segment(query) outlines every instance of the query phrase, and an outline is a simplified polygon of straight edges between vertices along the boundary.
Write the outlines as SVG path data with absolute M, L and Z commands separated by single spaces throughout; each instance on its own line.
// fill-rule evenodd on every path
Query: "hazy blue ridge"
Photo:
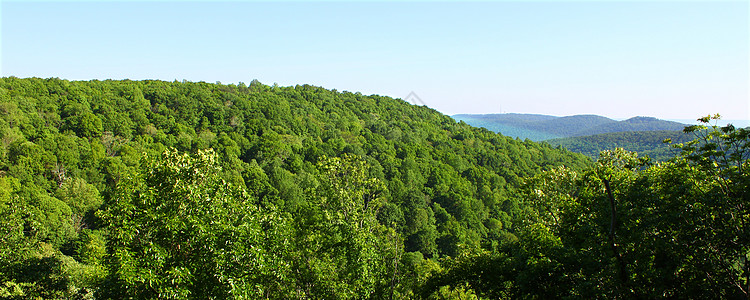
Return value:
M 477 127 L 483 127 L 507 136 L 540 141 L 557 138 L 593 135 L 614 132 L 649 131 L 676 131 L 681 130 L 688 125 L 678 122 L 661 120 L 653 117 L 636 117 L 621 121 L 614 120 L 606 117 L 595 115 L 578 115 L 561 117 L 533 114 L 461 114 L 452 116 L 457 120 L 463 121 L 470 125 Z
M 527 121 L 520 118 L 511 118 L 498 120 L 490 117 L 486 118 L 482 116 L 494 116 L 492 115 L 454 115 L 453 118 L 457 121 L 463 121 L 472 126 L 485 128 L 491 131 L 499 133 L 506 136 L 522 139 L 528 139 L 534 141 L 541 141 L 551 139 L 561 138 L 563 136 L 541 131 L 525 128 L 518 126 L 508 125 L 509 122 L 522 123 Z M 542 117 L 549 117 L 551 116 L 546 116 L 538 115 Z M 542 120 L 546 118 L 538 118 Z
M 554 116 L 537 114 L 526 114 L 507 113 L 503 114 L 459 114 L 452 116 L 455 118 L 470 118 L 479 120 L 483 120 L 500 123 L 508 123 L 519 124 L 539 122 L 550 120 L 558 118 Z
M 562 137 L 570 136 L 585 135 L 580 133 L 588 130 L 586 129 L 602 127 L 618 123 L 615 120 L 596 115 L 575 115 L 573 116 L 560 117 L 542 122 L 533 124 L 534 129 L 545 132 L 552 132 Z

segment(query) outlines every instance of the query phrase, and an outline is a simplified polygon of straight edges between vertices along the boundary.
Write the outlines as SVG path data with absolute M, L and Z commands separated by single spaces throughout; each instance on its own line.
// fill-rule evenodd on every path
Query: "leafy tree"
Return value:
M 78 231 L 82 228 L 88 227 L 87 223 L 84 219 L 86 213 L 91 212 L 102 204 L 103 200 L 95 186 L 87 183 L 84 179 L 78 178 L 73 178 L 65 181 L 56 192 L 56 197 L 67 204 L 71 209 L 74 228 Z M 88 223 L 91 223 L 90 219 Z
M 545 145 L 516 140 L 460 123 L 427 107 L 415 107 L 399 99 L 331 90 L 308 85 L 285 87 L 264 85 L 255 81 L 248 86 L 189 82 L 90 80 L 0 78 L 0 177 L 13 182 L 5 218 L 9 221 L 6 254 L 15 258 L 2 279 L 15 295 L 28 291 L 29 297 L 149 297 L 286 298 L 414 298 L 418 287 L 450 266 L 450 260 L 482 250 L 506 257 L 523 257 L 507 251 L 523 241 L 524 223 L 517 218 L 525 208 L 518 193 L 524 178 L 564 165 L 576 173 L 592 165 L 588 158 Z M 45 278 L 15 272 L 33 264 L 58 277 L 61 287 L 41 296 Z M 482 296 L 492 295 L 474 281 L 465 287 L 462 282 L 443 284 L 446 295 L 460 290 Z M 518 260 L 500 270 L 536 266 L 534 260 Z M 546 268 L 533 268 L 541 275 Z
M 319 297 L 331 299 L 345 299 L 367 297 L 375 297 L 375 291 L 385 292 L 383 285 L 390 285 L 390 277 L 393 273 L 391 261 L 398 258 L 399 246 L 389 243 L 395 238 L 395 232 L 380 224 L 376 218 L 378 210 L 383 204 L 380 194 L 383 188 L 377 179 L 367 178 L 366 168 L 362 161 L 349 155 L 342 158 L 323 158 L 318 165 L 321 175 L 321 185 L 309 204 L 301 209 L 301 213 L 295 221 L 295 248 L 292 253 L 295 273 L 300 274 L 296 279 L 299 287 L 305 297 Z
M 240 297 L 263 292 L 254 285 L 259 278 L 270 272 L 270 267 L 264 263 L 265 254 L 262 247 L 261 217 L 252 201 L 240 190 L 226 183 L 217 176 L 219 168 L 216 164 L 216 155 L 211 151 L 200 151 L 195 155 L 180 154 L 175 150 L 168 150 L 158 159 L 145 157 L 137 172 L 121 180 L 112 196 L 105 202 L 106 208 L 100 215 L 109 230 L 109 259 L 111 288 L 108 292 L 110 297 L 173 298 Z
M 694 134 L 697 138 L 689 143 L 677 145 L 688 165 L 684 169 L 700 171 L 699 175 L 686 180 L 695 184 L 702 201 L 690 205 L 707 213 L 698 216 L 702 223 L 694 229 L 708 236 L 698 236 L 690 240 L 700 241 L 693 247 L 705 254 L 704 261 L 712 265 L 705 273 L 709 280 L 721 286 L 712 290 L 720 294 L 750 296 L 750 204 L 750 130 L 729 125 L 720 127 L 709 122 L 720 119 L 720 114 L 697 119 L 703 124 L 686 127 L 685 132 Z

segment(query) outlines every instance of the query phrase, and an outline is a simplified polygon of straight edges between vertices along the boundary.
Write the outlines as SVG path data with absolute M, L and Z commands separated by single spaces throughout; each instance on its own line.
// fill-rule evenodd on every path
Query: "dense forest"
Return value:
M 683 131 L 685 124 L 657 119 L 652 117 L 635 117 L 625 120 L 619 121 L 596 115 L 579 115 L 564 117 L 558 117 L 546 115 L 524 114 L 510 114 L 495 114 L 479 115 L 465 114 L 452 116 L 475 127 L 483 127 L 507 136 L 547 143 L 555 147 L 559 146 L 571 151 L 583 154 L 595 160 L 599 157 L 600 151 L 621 148 L 648 156 L 654 161 L 667 161 L 681 152 L 662 142 L 668 139 L 680 144 L 691 140 L 693 136 Z
M 79 81 L 75 80 L 0 78 L 0 297 L 7 299 L 213 298 L 262 299 L 365 299 L 628 298 L 747 298 L 750 286 L 748 130 L 707 124 L 685 128 L 696 140 L 676 145 L 682 155 L 667 162 L 653 163 L 633 152 L 617 149 L 603 152 L 596 161 L 560 148 L 511 138 L 460 122 L 431 109 L 387 97 L 329 90 L 307 85 L 284 87 L 263 84 L 147 81 Z
M 673 147 L 668 143 L 664 143 L 665 140 L 679 144 L 689 142 L 695 137 L 682 131 L 632 131 L 607 133 L 588 136 L 582 136 L 554 139 L 543 141 L 553 146 L 560 146 L 568 150 L 588 156 L 594 159 L 598 159 L 599 153 L 603 150 L 621 148 L 647 156 L 654 161 L 666 161 L 680 154 L 680 150 Z

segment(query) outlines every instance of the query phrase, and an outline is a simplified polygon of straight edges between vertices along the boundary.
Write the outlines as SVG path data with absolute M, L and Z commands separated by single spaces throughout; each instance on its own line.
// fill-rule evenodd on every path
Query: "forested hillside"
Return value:
M 638 152 L 640 155 L 647 156 L 656 161 L 666 161 L 676 156 L 681 152 L 663 141 L 669 140 L 675 143 L 684 143 L 693 139 L 693 135 L 680 131 L 631 131 L 627 132 L 619 132 L 609 133 L 587 136 L 582 136 L 554 139 L 543 141 L 553 146 L 560 146 L 571 151 L 583 154 L 597 160 L 601 151 L 609 149 L 622 148 L 629 151 Z
M 254 81 L 247 85 L 152 81 L 78 81 L 74 80 L 0 78 L 0 297 L 10 299 L 114 299 L 131 298 L 208 299 L 362 299 L 631 298 L 747 298 L 750 283 L 748 142 L 747 129 L 694 126 L 686 129 L 699 139 L 681 145 L 683 156 L 662 164 L 651 164 L 622 148 L 603 153 L 595 164 L 585 156 L 543 144 L 518 140 L 460 122 L 426 107 L 415 106 L 398 99 L 331 90 L 305 85 L 289 87 L 269 86 Z
M 346 298 L 356 296 L 410 295 L 421 279 L 440 268 L 439 260 L 482 248 L 490 249 L 516 240 L 512 221 L 519 208 L 518 190 L 524 178 L 562 165 L 579 171 L 591 163 L 583 156 L 529 142 L 522 142 L 456 122 L 432 109 L 410 105 L 399 99 L 333 91 L 306 85 L 290 87 L 267 86 L 255 81 L 248 86 L 184 82 L 142 81 L 100 81 L 74 82 L 65 80 L 3 78 L 0 82 L 0 176 L 4 229 L 0 278 L 8 291 L 51 298 L 64 297 L 73 291 L 107 297 L 198 297 L 209 295 L 237 295 L 285 297 Z

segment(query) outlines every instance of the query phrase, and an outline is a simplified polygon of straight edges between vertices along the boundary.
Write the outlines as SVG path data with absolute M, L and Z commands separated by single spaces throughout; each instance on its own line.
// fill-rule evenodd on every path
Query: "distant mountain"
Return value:
M 452 116 L 455 120 L 463 121 L 470 125 L 477 127 L 483 127 L 507 136 L 515 137 L 537 141 L 569 137 L 593 135 L 616 132 L 651 131 L 675 131 L 682 130 L 686 125 L 681 123 L 663 120 L 651 117 L 635 117 L 622 121 L 618 121 L 598 115 L 578 115 L 561 117 L 533 114 L 460 114 Z
M 536 130 L 530 127 L 535 123 L 544 122 L 557 118 L 553 116 L 524 114 L 497 114 L 477 115 L 464 114 L 451 116 L 458 121 L 463 121 L 468 124 L 475 127 L 482 127 L 495 132 L 511 137 L 518 137 L 522 139 L 529 139 L 535 141 L 539 141 L 564 137 L 564 136 L 549 132 Z
M 651 117 L 636 117 L 617 122 L 604 124 L 585 130 L 581 130 L 572 136 L 579 136 L 601 134 L 605 133 L 622 132 L 645 131 L 682 131 L 686 125 L 678 122 L 662 120 Z
M 541 122 L 530 124 L 529 125 L 536 130 L 550 132 L 563 137 L 571 136 L 590 135 L 586 133 L 591 130 L 596 131 L 596 128 L 604 128 L 607 126 L 616 126 L 617 121 L 605 117 L 594 115 L 575 115 L 573 116 L 559 117 Z

